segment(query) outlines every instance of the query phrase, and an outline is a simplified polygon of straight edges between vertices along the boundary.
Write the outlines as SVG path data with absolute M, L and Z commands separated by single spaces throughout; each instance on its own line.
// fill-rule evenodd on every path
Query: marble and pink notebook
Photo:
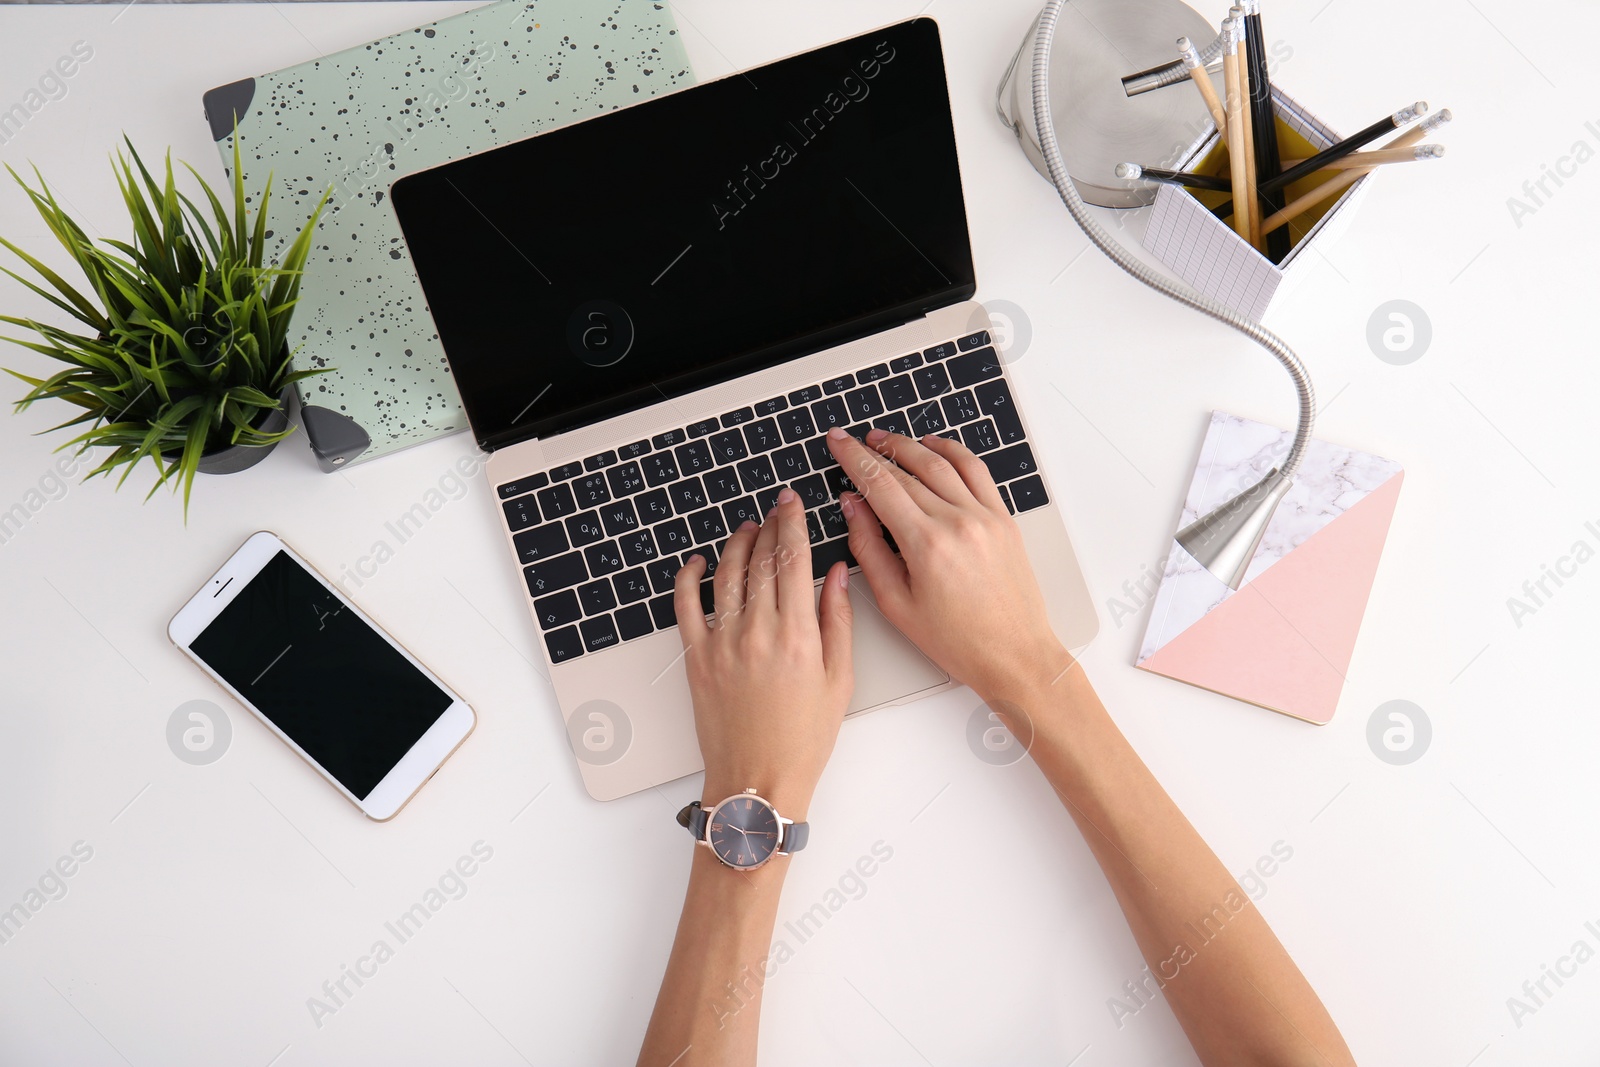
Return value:
M 1404 476 L 1399 464 L 1373 455 L 1312 440 L 1293 487 L 1278 508 L 1238 591 L 1228 589 L 1173 541 L 1136 664 L 1143 669 L 1317 724 L 1327 724 L 1336 709 Z M 1182 528 L 1266 475 L 1286 454 L 1293 435 L 1279 428 L 1214 411 L 1178 527 Z

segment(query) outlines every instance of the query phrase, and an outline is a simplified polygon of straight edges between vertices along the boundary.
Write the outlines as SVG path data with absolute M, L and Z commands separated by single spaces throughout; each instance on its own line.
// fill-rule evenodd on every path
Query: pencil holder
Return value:
M 1274 301 L 1309 271 L 1313 243 L 1324 249 L 1343 231 L 1372 177 L 1369 173 L 1356 181 L 1341 195 L 1292 220 L 1288 227 L 1293 243 L 1289 254 L 1278 265 L 1258 252 L 1212 211 L 1229 195 L 1163 184 L 1157 192 L 1142 245 L 1193 288 L 1259 323 Z M 1282 158 L 1309 156 L 1341 140 L 1338 134 L 1274 85 L 1272 93 Z M 1177 164 L 1179 169 L 1226 178 L 1228 172 L 1226 152 L 1214 125 L 1209 124 Z M 1291 185 L 1285 193 L 1290 201 L 1332 177 L 1329 172 L 1320 172 Z

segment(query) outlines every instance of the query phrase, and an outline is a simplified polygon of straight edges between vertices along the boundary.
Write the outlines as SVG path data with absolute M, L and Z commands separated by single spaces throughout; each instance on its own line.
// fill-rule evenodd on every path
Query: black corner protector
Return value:
M 209 90 L 203 96 L 203 106 L 214 141 L 221 142 L 234 131 L 235 117 L 242 126 L 253 99 L 256 83 L 254 78 L 248 78 Z
M 355 420 L 334 410 L 319 406 L 308 405 L 301 408 L 301 419 L 320 468 L 326 473 L 333 473 L 347 466 L 371 446 L 371 437 Z

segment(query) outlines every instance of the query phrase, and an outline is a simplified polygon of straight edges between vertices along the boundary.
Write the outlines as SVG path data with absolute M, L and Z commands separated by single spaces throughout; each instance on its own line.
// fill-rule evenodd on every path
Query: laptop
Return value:
M 673 576 L 691 552 L 714 561 L 741 521 L 763 516 L 787 484 L 806 502 L 815 578 L 837 560 L 851 562 L 856 682 L 851 715 L 914 700 L 954 684 L 883 618 L 849 554 L 838 497 L 851 486 L 823 443 L 833 425 L 862 437 L 870 428 L 959 438 L 986 461 L 1023 532 L 1058 634 L 1070 648 L 1086 646 L 1099 626 L 1051 485 L 1034 447 L 976 287 L 938 26 L 918 18 L 400 178 L 391 198 L 500 504 L 503 527 L 588 793 L 601 801 L 620 797 L 702 769 L 673 609 Z

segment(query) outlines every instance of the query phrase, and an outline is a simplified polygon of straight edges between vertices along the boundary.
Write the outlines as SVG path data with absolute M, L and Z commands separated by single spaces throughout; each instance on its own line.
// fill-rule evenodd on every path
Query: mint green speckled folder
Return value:
M 332 199 L 320 222 L 290 336 L 298 368 L 334 367 L 298 385 L 304 426 L 321 468 L 330 472 L 466 428 L 465 417 L 422 291 L 402 247 L 402 233 L 387 198 L 391 182 L 409 173 L 693 84 L 694 78 L 670 11 L 656 0 L 504 0 L 470 12 L 280 71 L 216 88 L 204 95 L 206 115 L 226 168 L 231 168 L 236 117 L 246 188 L 259 188 L 272 173 L 275 202 L 310 211 L 323 192 L 332 188 Z M 284 227 L 271 251 L 281 253 L 298 228 L 276 212 L 271 221 Z

